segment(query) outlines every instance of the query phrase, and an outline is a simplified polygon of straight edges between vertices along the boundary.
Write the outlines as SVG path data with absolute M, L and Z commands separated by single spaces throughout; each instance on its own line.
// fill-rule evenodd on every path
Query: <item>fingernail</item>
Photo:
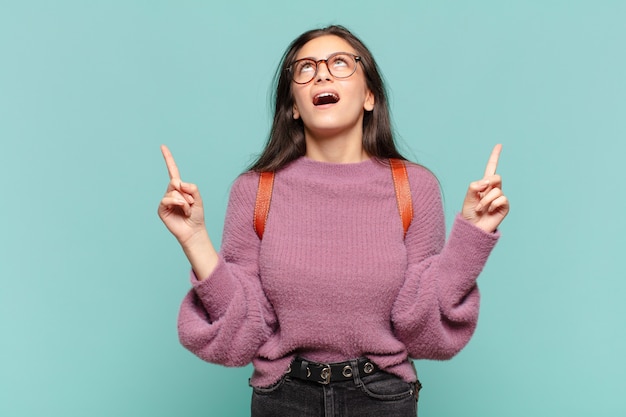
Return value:
M 476 211 L 479 212 L 481 211 L 483 207 L 482 204 L 479 203 L 475 208 Z

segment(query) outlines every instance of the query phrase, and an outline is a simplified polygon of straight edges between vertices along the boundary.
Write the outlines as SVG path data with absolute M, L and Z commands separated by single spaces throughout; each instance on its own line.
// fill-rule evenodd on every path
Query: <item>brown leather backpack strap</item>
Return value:
M 398 207 L 403 226 L 405 237 L 413 217 L 413 210 L 411 193 L 405 161 L 394 158 L 389 159 Z
M 254 218 L 253 227 L 259 239 L 263 238 L 265 226 L 269 211 L 273 188 L 274 172 L 261 172 L 259 178 L 259 184 L 257 192 L 254 213 Z

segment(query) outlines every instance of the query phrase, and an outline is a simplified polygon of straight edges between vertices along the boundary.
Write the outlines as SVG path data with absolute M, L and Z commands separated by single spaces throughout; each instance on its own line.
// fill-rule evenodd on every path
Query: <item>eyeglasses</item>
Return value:
M 306 84 L 313 80 L 317 73 L 320 63 L 325 63 L 330 74 L 336 78 L 346 78 L 355 73 L 357 66 L 357 62 L 361 61 L 361 57 L 345 52 L 339 52 L 329 55 L 326 59 L 316 60 L 309 58 L 305 58 L 294 61 L 287 69 L 291 74 L 293 81 L 298 84 Z

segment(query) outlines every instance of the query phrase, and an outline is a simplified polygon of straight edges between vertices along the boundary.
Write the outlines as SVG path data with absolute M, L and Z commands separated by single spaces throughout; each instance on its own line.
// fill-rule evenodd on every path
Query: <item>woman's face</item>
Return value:
M 293 117 L 302 119 L 305 130 L 305 137 L 312 139 L 322 139 L 339 135 L 343 136 L 350 135 L 362 140 L 362 124 L 364 111 L 371 111 L 374 106 L 374 96 L 367 87 L 362 65 L 357 62 L 356 71 L 350 76 L 346 78 L 336 78 L 331 75 L 325 62 L 319 63 L 315 77 L 309 82 L 305 84 L 299 84 L 292 82 L 291 86 L 294 101 L 293 112 Z M 339 52 L 346 52 L 356 56 L 356 52 L 346 40 L 334 35 L 326 35 L 314 39 L 306 43 L 297 54 L 295 59 L 310 58 L 316 61 L 321 59 L 325 59 L 332 54 Z

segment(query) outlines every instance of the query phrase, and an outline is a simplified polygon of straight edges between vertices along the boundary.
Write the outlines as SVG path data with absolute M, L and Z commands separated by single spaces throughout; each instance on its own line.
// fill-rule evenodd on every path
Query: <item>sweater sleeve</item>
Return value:
M 203 360 L 227 366 L 243 366 L 251 362 L 258 349 L 271 335 L 277 323 L 275 313 L 262 288 L 259 278 L 259 257 L 260 241 L 253 229 L 253 215 L 259 174 L 248 173 L 239 177 L 232 186 L 227 210 L 218 265 L 209 277 L 202 281 L 197 280 L 192 270 L 191 276 L 192 288 L 184 299 L 180 308 L 178 320 L 178 330 L 180 342 L 188 349 Z
M 396 335 L 406 346 L 411 357 L 429 359 L 449 359 L 459 352 L 469 341 L 477 325 L 479 306 L 479 293 L 476 281 L 499 237 L 499 233 L 488 233 L 468 222 L 459 215 L 455 218 L 450 235 L 445 242 L 445 225 L 439 186 L 434 176 L 424 168 L 411 166 L 410 177 L 414 210 L 414 217 L 405 238 L 408 264 L 404 284 L 397 297 L 392 312 L 392 320 Z

